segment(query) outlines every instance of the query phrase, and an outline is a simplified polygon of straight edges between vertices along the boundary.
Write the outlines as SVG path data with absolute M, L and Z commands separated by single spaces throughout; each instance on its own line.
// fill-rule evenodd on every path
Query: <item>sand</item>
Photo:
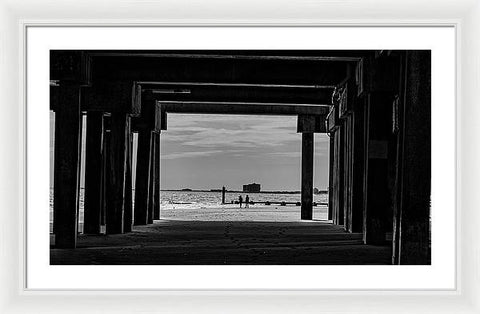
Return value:
M 215 207 L 209 207 L 194 209 L 178 207 L 174 209 L 161 210 L 161 219 L 191 221 L 197 220 L 204 221 L 252 221 L 275 222 L 287 222 L 300 221 L 300 206 L 286 206 L 272 205 L 268 206 L 262 205 L 251 205 L 247 208 L 232 204 L 228 204 Z M 316 206 L 313 211 L 313 219 L 327 221 L 328 217 L 328 210 L 327 206 Z

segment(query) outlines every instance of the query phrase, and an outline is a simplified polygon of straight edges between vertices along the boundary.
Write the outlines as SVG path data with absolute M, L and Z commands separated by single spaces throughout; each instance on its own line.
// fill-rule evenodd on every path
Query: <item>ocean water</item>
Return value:
M 161 205 L 161 209 L 189 208 L 196 209 L 218 207 L 221 203 L 222 197 L 221 192 L 208 192 L 174 191 L 161 191 L 160 197 Z M 240 194 L 244 202 L 247 194 L 249 195 L 250 201 L 257 202 L 263 202 L 267 201 L 274 202 L 300 202 L 301 194 L 295 194 L 251 193 L 230 193 L 226 192 L 225 203 L 231 203 L 231 201 L 237 201 Z M 321 203 L 328 203 L 328 194 L 318 194 L 314 196 L 314 202 Z M 266 206 L 263 204 L 258 205 L 249 205 L 252 206 Z
M 194 210 L 203 209 L 209 209 L 221 206 L 221 192 L 205 192 L 183 191 L 161 191 L 160 196 L 161 210 L 173 210 L 177 209 L 186 210 L 190 209 Z M 274 202 L 300 202 L 301 194 L 287 194 L 253 193 L 230 193 L 226 192 L 226 203 L 231 203 L 231 201 L 237 201 L 239 195 L 242 195 L 244 201 L 247 194 L 249 195 L 250 201 L 259 202 L 263 202 L 267 201 Z M 80 189 L 79 208 L 79 222 L 82 226 L 84 219 L 84 188 Z M 314 197 L 314 202 L 321 203 L 328 203 L 328 194 L 316 194 Z M 50 223 L 53 223 L 53 188 L 50 191 Z M 263 204 L 257 205 L 250 205 L 250 207 L 266 206 Z

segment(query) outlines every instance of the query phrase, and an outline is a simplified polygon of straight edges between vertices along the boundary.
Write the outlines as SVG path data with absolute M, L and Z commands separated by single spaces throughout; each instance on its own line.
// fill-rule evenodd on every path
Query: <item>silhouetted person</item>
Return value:
M 241 195 L 240 194 L 238 200 L 239 198 L 239 202 L 240 208 L 242 207 L 243 199 Z
M 249 203 L 250 199 L 249 201 L 249 197 L 250 196 L 246 195 L 245 202 L 245 208 L 248 208 L 249 207 Z

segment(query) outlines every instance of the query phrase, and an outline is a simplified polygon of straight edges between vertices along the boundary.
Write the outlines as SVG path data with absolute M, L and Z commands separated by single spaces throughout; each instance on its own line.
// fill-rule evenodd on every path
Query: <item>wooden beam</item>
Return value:
M 108 117 L 104 116 L 104 132 L 103 136 L 104 142 L 103 140 L 102 163 L 101 179 L 102 195 L 102 200 L 101 217 L 100 224 L 105 227 L 106 224 L 106 203 L 107 197 L 106 193 L 107 175 L 108 156 L 110 156 L 110 130 L 106 130 L 107 122 L 107 118 Z
M 304 50 L 298 51 L 284 51 L 282 55 L 275 51 L 223 51 L 213 52 L 181 51 L 168 52 L 164 51 L 143 52 L 133 51 L 96 51 L 88 52 L 90 56 L 97 57 L 132 57 L 155 58 L 171 58 L 194 59 L 222 59 L 245 60 L 272 60 L 295 61 L 326 61 L 349 62 L 358 62 L 365 51 L 360 51 L 352 53 L 351 51 L 328 51 L 324 50 L 318 51 L 310 51 L 308 56 Z
M 334 134 L 330 133 L 329 136 L 329 173 L 328 204 L 328 215 L 327 219 L 329 220 L 333 220 L 334 197 L 334 165 L 335 147 Z
M 156 129 L 160 127 L 160 119 L 159 115 L 162 108 L 157 104 L 154 96 L 151 91 L 141 92 L 141 87 L 137 91 L 135 98 L 135 102 L 141 107 L 140 114 L 132 118 L 132 127 L 134 131 L 143 130 L 148 130 L 157 132 L 161 129 Z
M 327 133 L 325 121 L 325 116 L 316 115 L 299 115 L 297 121 L 297 132 L 300 133 Z
M 132 142 L 131 121 L 131 117 L 127 115 L 126 132 L 126 166 L 125 187 L 124 192 L 125 196 L 124 215 L 124 232 L 132 232 L 133 215 L 132 194 Z
M 58 95 L 57 99 L 58 103 L 52 106 L 56 108 L 55 117 L 54 187 L 54 218 L 53 227 L 55 235 L 55 246 L 58 248 L 76 248 L 76 243 L 77 233 L 79 190 L 78 184 L 79 180 L 81 135 L 80 90 L 79 86 L 72 86 L 66 85 L 58 87 Z
M 149 179 L 150 165 L 149 161 L 150 151 L 150 142 L 151 132 L 147 129 L 139 129 L 138 134 L 137 162 L 136 169 L 135 199 L 134 216 L 134 225 L 144 225 L 148 223 L 148 210 L 149 188 Z
M 393 260 L 395 264 L 420 264 L 427 265 L 431 263 L 430 226 L 431 162 L 431 51 L 407 51 L 405 58 L 405 83 L 404 100 L 399 103 L 403 105 L 399 132 L 401 152 L 400 158 L 401 164 L 398 172 L 399 177 L 396 208 L 395 210 L 399 217 L 397 227 L 400 238 L 397 244 L 397 258 Z
M 161 85 L 140 85 L 143 91 L 151 91 L 157 100 L 189 101 L 218 102 L 224 101 L 235 102 L 241 102 L 284 103 L 289 103 L 293 104 L 298 103 L 329 104 L 332 98 L 333 88 L 319 88 L 267 87 L 262 86 L 277 86 L 273 84 L 243 84 L 239 85 L 232 83 L 233 84 L 211 85 L 187 85 L 183 84 L 173 85 L 169 84 Z M 234 85 L 232 86 L 222 86 L 224 85 Z
M 367 144 L 366 148 L 367 152 L 367 164 L 366 173 L 367 177 L 366 190 L 366 203 L 364 215 L 364 242 L 367 244 L 383 244 L 386 240 L 386 234 L 394 222 L 392 220 L 393 215 L 391 204 L 391 198 L 389 189 L 388 172 L 388 143 L 391 130 L 391 118 L 392 114 L 390 105 L 393 101 L 393 95 L 390 93 L 370 93 L 368 97 L 368 113 L 365 122 L 368 129 Z
M 138 86 L 133 83 L 133 81 L 126 81 L 111 80 L 107 81 L 96 82 L 90 87 L 83 87 L 82 111 L 92 111 L 128 113 L 129 114 L 135 116 L 139 115 L 141 109 L 138 102 L 136 101 L 135 96 L 137 93 Z
M 385 92 L 398 93 L 400 73 L 399 58 L 393 55 L 388 57 L 375 58 L 374 54 L 364 58 L 363 58 L 361 62 L 358 62 L 356 72 L 356 82 L 359 87 L 358 90 L 358 95 L 365 94 L 371 92 Z
M 338 110 L 337 106 L 331 106 L 330 110 L 326 118 L 326 128 L 328 132 L 334 132 L 336 127 L 338 127 L 340 120 L 338 114 Z
M 189 113 L 212 114 L 225 114 L 256 115 L 322 115 L 326 116 L 330 109 L 330 105 L 312 104 L 296 104 L 274 103 L 229 102 L 226 101 L 218 102 L 187 101 L 157 101 L 167 113 Z
M 125 186 L 126 168 L 126 154 L 127 132 L 127 122 L 128 116 L 124 113 L 112 113 L 111 117 L 110 150 L 107 163 L 106 200 L 106 234 L 118 234 L 124 232 Z
M 160 133 L 156 133 L 154 136 L 155 140 L 155 149 L 154 154 L 155 158 L 154 167 L 154 179 L 155 177 L 154 184 L 154 204 L 153 215 L 155 220 L 161 219 L 160 218 Z
M 227 56 L 223 58 L 184 58 L 180 55 L 169 57 L 147 57 L 131 54 L 123 56 L 119 55 L 105 54 L 101 56 L 91 56 L 92 82 L 104 80 L 147 81 L 219 82 L 230 83 L 257 84 L 302 85 L 336 85 L 346 77 L 346 67 L 349 62 L 357 62 L 358 58 L 349 61 L 335 62 L 330 58 L 319 59 L 314 57 L 309 60 L 298 58 L 292 60 L 259 58 L 231 58 Z
M 162 130 L 167 130 L 167 114 L 164 107 L 160 104 L 159 103 L 155 103 L 155 112 L 154 131 L 158 133 Z
M 348 117 L 352 113 L 355 108 L 358 99 L 357 96 L 357 86 L 356 86 L 353 78 L 348 78 L 343 84 L 334 91 L 332 98 L 334 103 L 338 103 L 338 118 L 341 119 Z
M 154 205 L 154 182 L 153 178 L 154 172 L 153 166 L 154 144 L 154 131 L 160 131 L 155 128 L 160 124 L 157 112 L 161 110 L 156 103 L 151 91 L 141 93 L 141 87 L 137 89 L 136 102 L 140 104 L 141 108 L 141 114 L 133 120 L 133 127 L 138 133 L 137 160 L 135 194 L 134 225 L 143 225 L 153 223 Z
M 83 85 L 88 85 L 90 82 L 90 56 L 85 51 L 79 50 L 50 50 L 50 81 L 60 81 L 64 83 Z
M 314 145 L 314 133 L 302 133 L 302 174 L 301 181 L 302 179 L 301 192 L 301 220 L 312 220 L 313 216 L 313 167 Z
M 364 101 L 357 100 L 353 115 L 353 170 L 352 209 L 351 228 L 352 232 L 363 232 L 363 221 L 364 189 L 365 155 L 364 124 Z
M 84 234 L 100 234 L 100 221 L 102 205 L 102 163 L 103 141 L 103 135 L 104 131 L 103 124 L 103 113 L 99 112 L 88 112 L 87 115 L 86 138 L 85 177 L 85 190 L 84 213 Z
M 162 86 L 168 86 L 172 87 L 179 86 L 186 87 L 195 86 L 218 87 L 242 87 L 255 88 L 278 89 L 332 89 L 332 90 L 336 87 L 333 85 L 316 85 L 282 84 L 260 84 L 238 83 L 216 82 L 180 82 L 158 81 L 140 81 L 135 82 L 147 89 L 150 89 Z
M 343 138 L 343 133 L 344 131 L 342 127 L 338 127 L 333 134 L 334 138 L 334 146 L 333 185 L 334 189 L 333 194 L 334 194 L 333 203 L 333 220 L 335 224 L 340 225 L 344 224 L 344 192 L 343 180 L 340 180 L 344 170 L 343 157 L 344 151 L 343 147 L 344 143 Z
M 147 220 L 148 224 L 152 224 L 154 219 L 153 215 L 154 211 L 155 191 L 155 173 L 154 169 L 155 159 L 155 133 L 152 132 L 150 137 L 149 156 L 149 170 L 148 177 L 149 175 L 148 184 L 148 216 Z
M 353 216 L 352 207 L 353 175 L 352 167 L 353 165 L 353 144 L 352 140 L 353 134 L 353 118 L 351 114 L 344 117 L 344 146 L 344 158 L 342 162 L 344 163 L 343 181 L 344 189 L 343 194 L 344 192 L 344 227 L 347 232 L 352 232 L 352 218 Z

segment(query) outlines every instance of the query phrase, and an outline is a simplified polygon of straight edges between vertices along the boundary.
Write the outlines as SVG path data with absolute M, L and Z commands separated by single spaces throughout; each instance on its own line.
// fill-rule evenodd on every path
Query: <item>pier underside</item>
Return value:
M 53 157 L 53 232 L 55 240 L 51 248 L 51 264 L 362 264 L 431 265 L 430 228 L 431 154 L 431 52 L 427 50 L 367 50 L 337 51 L 291 50 L 145 51 L 52 50 L 50 57 L 50 108 L 55 114 Z M 246 115 L 283 115 L 296 117 L 298 138 L 301 143 L 301 195 L 290 220 L 226 219 L 213 219 L 169 217 L 160 205 L 160 139 L 168 134 L 168 116 L 179 113 Z M 315 220 L 313 189 L 315 133 L 329 134 L 329 171 L 328 204 L 323 221 Z M 81 170 L 85 172 L 84 224 L 80 227 L 79 204 Z M 82 140 L 85 140 L 85 166 L 81 164 Z M 86 115 L 86 134 L 82 134 L 83 115 Z M 279 210 L 272 217 L 283 217 Z

